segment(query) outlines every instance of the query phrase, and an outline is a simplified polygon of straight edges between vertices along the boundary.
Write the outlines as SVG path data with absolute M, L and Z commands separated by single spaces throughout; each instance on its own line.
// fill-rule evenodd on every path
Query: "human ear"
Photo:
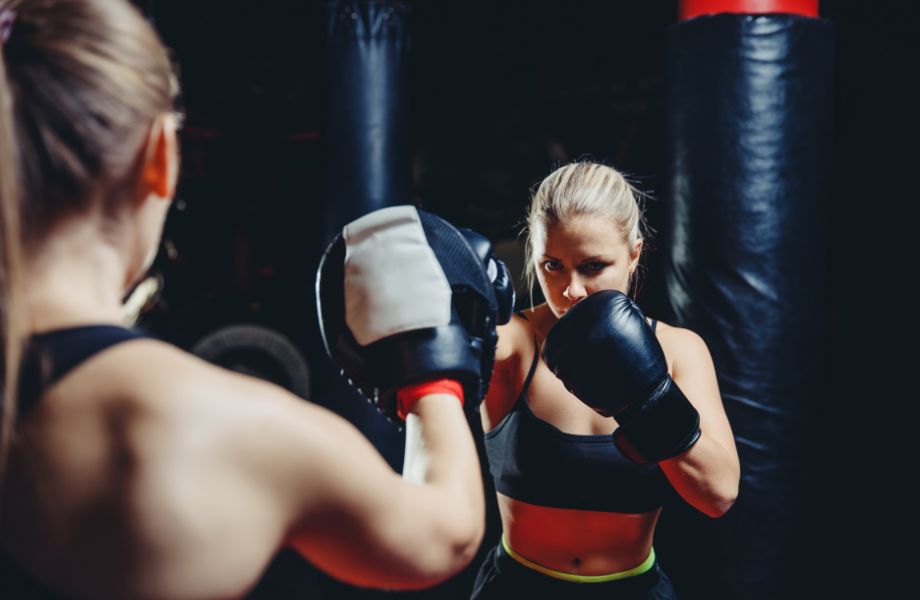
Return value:
M 639 260 L 644 243 L 644 240 L 641 238 L 637 240 L 635 245 L 629 254 L 629 264 L 628 271 L 629 275 L 632 275 L 636 268 Z
M 178 172 L 178 144 L 175 117 L 170 114 L 162 114 L 155 120 L 148 135 L 142 170 L 142 181 L 147 192 L 163 199 L 171 199 L 174 195 Z

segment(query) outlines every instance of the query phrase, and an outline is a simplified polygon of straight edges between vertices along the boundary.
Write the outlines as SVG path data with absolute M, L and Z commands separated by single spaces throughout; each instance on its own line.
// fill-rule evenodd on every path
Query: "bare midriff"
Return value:
M 540 506 L 516 500 L 499 493 L 498 498 L 505 540 L 515 553 L 546 568 L 578 575 L 604 575 L 632 569 L 647 559 L 651 551 L 655 527 L 661 509 L 639 514 L 615 513 Z

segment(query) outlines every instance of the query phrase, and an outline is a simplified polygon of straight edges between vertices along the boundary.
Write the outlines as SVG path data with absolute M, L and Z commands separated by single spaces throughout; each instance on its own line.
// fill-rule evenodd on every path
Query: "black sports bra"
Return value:
M 18 419 L 25 418 L 34 409 L 45 390 L 93 355 L 121 342 L 148 337 L 143 332 L 110 325 L 94 325 L 63 329 L 35 335 L 26 344 L 20 371 Z M 53 592 L 37 581 L 4 553 L 0 550 L 0 589 L 10 597 L 26 600 L 50 600 L 64 598 L 60 594 Z
M 621 513 L 645 513 L 659 508 L 671 491 L 670 485 L 657 465 L 637 465 L 625 458 L 612 442 L 611 435 L 582 435 L 566 433 L 533 414 L 527 402 L 527 392 L 539 361 L 539 353 L 537 349 L 518 401 L 501 422 L 485 435 L 485 444 L 491 472 L 498 492 L 515 499 L 542 506 Z M 653 330 L 658 322 L 652 321 Z
M 113 345 L 130 340 L 149 337 L 145 332 L 112 325 L 90 325 L 50 331 L 32 336 L 26 345 L 20 370 L 19 391 L 19 413 L 21 417 L 27 415 L 36 404 L 45 390 L 89 358 Z

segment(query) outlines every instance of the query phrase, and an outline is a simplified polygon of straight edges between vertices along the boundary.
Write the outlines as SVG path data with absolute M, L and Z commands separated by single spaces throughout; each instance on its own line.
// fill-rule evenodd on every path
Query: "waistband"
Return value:
M 501 535 L 501 547 L 510 557 L 520 564 L 528 568 L 550 577 L 566 581 L 580 583 L 603 583 L 638 576 L 651 570 L 655 563 L 655 552 L 653 547 L 649 555 L 642 563 L 635 567 L 627 570 L 601 575 L 579 575 L 551 569 L 534 562 L 522 556 L 513 550 L 507 542 L 504 535 Z

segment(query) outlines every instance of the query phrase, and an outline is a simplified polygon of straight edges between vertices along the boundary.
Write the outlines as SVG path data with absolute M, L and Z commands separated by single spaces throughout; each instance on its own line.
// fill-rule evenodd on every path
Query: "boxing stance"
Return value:
M 177 122 L 174 114 L 175 78 L 163 46 L 142 16 L 125 0 L 0 0 L 0 194 L 4 370 L 0 584 L 3 597 L 226 598 L 244 596 L 279 549 L 290 545 L 331 576 L 362 586 L 417 589 L 441 581 L 464 567 L 477 549 L 483 532 L 484 504 L 478 462 L 461 402 L 476 407 L 480 369 L 491 369 L 491 360 L 480 360 L 483 339 L 494 336 L 494 325 L 458 315 L 449 285 L 425 296 L 431 311 L 448 318 L 449 339 L 427 339 L 425 350 L 413 350 L 412 334 L 434 325 L 400 323 L 383 305 L 365 304 L 359 331 L 418 355 L 453 354 L 463 365 L 460 389 L 435 365 L 402 364 L 413 376 L 404 380 L 369 373 L 365 381 L 398 394 L 408 436 L 405 478 L 394 472 L 350 423 L 267 382 L 217 368 L 185 352 L 121 325 L 124 292 L 143 275 L 155 252 L 177 180 Z M 346 300 L 373 294 L 360 278 L 351 280 Z M 470 269 L 482 264 L 467 244 L 455 251 Z M 463 329 L 476 322 L 476 337 Z
M 634 285 L 642 248 L 641 215 L 634 190 L 616 170 L 599 164 L 577 163 L 560 168 L 545 179 L 534 195 L 528 222 L 528 270 L 538 281 L 547 302 L 517 315 L 500 329 L 493 383 L 481 409 L 490 469 L 495 481 L 503 528 L 502 540 L 482 565 L 473 592 L 474 599 L 501 598 L 533 592 L 552 597 L 674 598 L 674 589 L 656 559 L 651 542 L 662 505 L 672 490 L 703 513 L 717 518 L 730 508 L 738 491 L 739 465 L 731 430 L 722 406 L 712 361 L 704 342 L 693 332 L 648 319 L 625 293 Z

